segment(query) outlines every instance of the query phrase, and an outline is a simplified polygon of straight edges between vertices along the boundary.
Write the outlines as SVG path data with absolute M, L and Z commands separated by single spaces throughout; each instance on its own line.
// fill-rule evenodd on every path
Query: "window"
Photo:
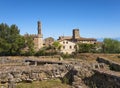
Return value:
M 68 41 L 65 43 L 68 44 Z
M 74 48 L 75 49 L 78 47 L 75 45 Z
M 72 46 L 70 46 L 70 49 L 72 49 Z
M 63 49 L 65 49 L 65 46 L 63 46 Z
M 65 44 L 64 40 L 63 43 L 64 44 Z

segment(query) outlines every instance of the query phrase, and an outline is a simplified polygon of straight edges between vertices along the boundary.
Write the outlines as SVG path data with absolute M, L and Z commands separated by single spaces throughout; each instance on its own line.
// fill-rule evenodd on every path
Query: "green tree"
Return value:
M 11 31 L 7 34 L 9 35 L 7 42 L 8 41 L 9 44 L 10 42 L 11 46 L 9 51 L 10 53 L 10 55 L 20 55 L 21 54 L 21 50 L 25 47 L 25 42 L 24 37 L 20 35 L 20 32 L 17 26 L 15 25 L 11 25 L 9 30 Z
M 34 45 L 34 44 L 33 40 L 34 36 L 27 34 L 26 33 L 24 37 L 25 39 L 25 43 L 26 51 L 26 55 L 34 55 L 35 54 Z
M 0 38 L 5 39 L 9 37 L 9 35 L 8 35 L 10 31 L 9 28 L 10 27 L 6 24 L 2 23 L 0 25 Z
M 0 39 L 0 55 L 4 55 L 8 54 L 9 50 L 11 46 L 8 42 L 7 44 L 7 41 L 5 39 L 1 38 Z
M 45 56 L 46 54 L 46 48 L 44 47 L 42 48 L 38 51 L 37 51 L 35 55 L 38 56 Z
M 109 38 L 105 38 L 103 42 L 104 46 L 103 44 L 104 48 L 104 52 L 107 53 L 120 53 L 120 42 L 117 40 L 116 40 Z
M 24 38 L 19 34 L 19 30 L 17 26 L 15 25 L 8 26 L 8 25 L 3 23 L 1 24 L 0 25 L 0 42 L 1 40 L 0 45 L 0 55 L 20 55 L 21 54 L 21 50 L 25 47 L 24 43 L 25 44 Z
M 58 52 L 60 49 L 62 45 L 57 41 L 55 41 L 52 45 L 56 52 Z
M 95 44 L 90 44 L 82 43 L 78 43 L 77 46 L 77 52 L 82 53 L 88 53 L 95 52 L 96 48 L 95 50 Z
M 14 39 L 12 43 L 11 41 L 11 46 L 10 51 L 9 51 L 11 55 L 21 55 L 22 53 L 22 51 L 25 47 L 25 40 L 23 36 L 17 35 L 17 37 L 16 35 Z

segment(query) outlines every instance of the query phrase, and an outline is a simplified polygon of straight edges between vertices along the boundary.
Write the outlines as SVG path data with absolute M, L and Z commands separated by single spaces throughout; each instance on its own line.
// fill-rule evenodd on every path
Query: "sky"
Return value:
M 42 30 L 43 38 L 52 37 L 56 39 L 58 39 L 59 36 L 72 36 L 72 30 L 76 28 L 79 28 L 80 32 L 80 36 L 88 38 L 113 38 L 120 37 L 120 0 L 0 0 L 0 23 L 6 23 L 9 25 L 16 24 L 20 30 L 20 34 L 24 35 L 24 34 L 28 33 L 29 34 L 37 34 L 37 21 L 41 21 L 42 25 Z

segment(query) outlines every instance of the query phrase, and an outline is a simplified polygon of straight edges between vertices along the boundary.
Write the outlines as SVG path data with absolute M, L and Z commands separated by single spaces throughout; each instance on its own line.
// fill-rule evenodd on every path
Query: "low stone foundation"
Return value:
M 2 62 L 0 62 L 2 66 L 0 66 L 0 86 L 2 86 L 4 88 L 8 88 L 8 86 L 12 88 L 13 87 L 15 87 L 17 83 L 24 82 L 31 83 L 34 81 L 40 81 L 44 80 L 60 78 L 63 81 L 61 82 L 67 83 L 73 87 L 71 88 L 120 88 L 120 76 L 119 72 L 120 70 L 120 66 L 119 64 L 114 62 L 107 59 L 101 58 L 100 57 L 96 59 L 98 62 L 89 63 L 86 61 L 73 61 L 75 60 L 69 61 L 64 61 L 62 62 L 58 60 L 59 61 L 47 61 L 43 60 L 43 61 L 34 59 L 34 58 L 29 60 L 28 58 L 24 60 L 25 59 L 17 60 L 12 60 L 8 58 L 2 58 L 0 61 Z M 117 72 L 109 70 L 108 65 L 113 68 L 116 69 Z M 14 63 L 14 65 L 8 65 L 9 64 L 13 63 L 12 64 Z M 33 64 L 31 66 L 31 60 Z M 20 65 L 15 65 L 16 63 Z M 34 63 L 37 62 L 37 65 Z M 3 65 L 6 64 L 8 64 L 7 65 Z
M 97 60 L 99 63 L 104 63 L 108 65 L 109 65 L 110 69 L 110 70 L 119 71 L 120 71 L 120 64 L 110 60 L 103 57 L 98 57 Z
M 87 77 L 83 79 L 86 85 L 87 85 L 91 88 L 120 88 L 120 75 L 117 75 L 120 73 L 111 71 L 100 70 L 102 71 L 98 70 L 94 70 L 94 72 L 95 74 L 90 77 Z

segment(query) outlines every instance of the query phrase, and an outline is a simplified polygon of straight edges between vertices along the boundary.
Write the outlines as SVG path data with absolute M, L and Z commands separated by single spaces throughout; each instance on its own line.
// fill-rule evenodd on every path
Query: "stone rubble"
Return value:
M 73 88 L 92 88 L 96 86 L 94 83 L 96 82 L 94 81 L 88 80 L 91 79 L 95 80 L 94 79 L 90 77 L 93 77 L 97 72 L 97 75 L 106 75 L 108 78 L 110 82 L 113 77 L 114 79 L 113 81 L 112 79 L 113 83 L 115 80 L 120 80 L 119 77 L 120 79 L 119 75 L 115 76 L 113 75 L 115 74 L 108 74 L 107 70 L 109 70 L 108 65 L 107 65 L 103 63 L 89 63 L 86 61 L 68 61 L 68 63 L 64 63 L 60 65 L 61 64 L 55 64 L 58 62 L 50 64 L 35 65 L 30 65 L 30 62 L 25 62 L 25 60 L 20 60 L 16 62 L 16 60 L 12 61 L 11 62 L 9 58 L 4 58 L 5 59 L 4 61 L 2 57 L 2 59 L 0 59 L 0 63 L 11 63 L 9 62 L 16 63 L 21 63 L 18 65 L 4 65 L 0 66 L 0 84 L 8 84 L 8 87 L 6 88 L 15 88 L 15 84 L 18 83 L 23 82 L 32 83 L 34 81 L 40 81 L 49 79 L 53 79 L 58 78 L 62 79 L 64 83 L 65 80 L 63 80 L 67 78 L 68 82 L 72 87 Z M 119 88 L 119 81 L 117 83 L 117 87 L 114 88 Z M 102 88 L 98 86 L 97 86 L 97 88 Z M 103 88 L 107 88 L 106 86 L 104 87 L 103 85 Z M 88 82 L 92 81 L 91 82 L 91 83 Z M 115 78 L 116 76 L 117 78 Z M 87 79 L 88 78 L 90 79 Z M 90 87 L 91 86 L 93 87 Z

